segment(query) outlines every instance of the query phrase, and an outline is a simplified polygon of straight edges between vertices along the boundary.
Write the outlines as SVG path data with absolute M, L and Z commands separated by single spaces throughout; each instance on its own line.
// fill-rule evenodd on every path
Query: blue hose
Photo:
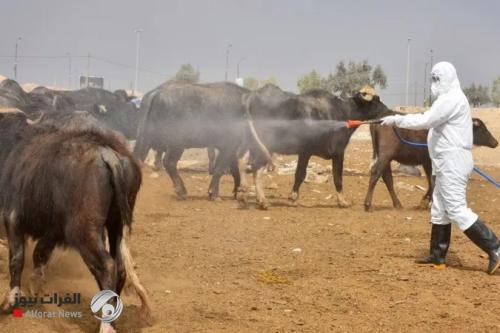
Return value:
M 393 127 L 394 132 L 398 138 L 401 142 L 412 147 L 416 147 L 421 148 L 428 147 L 427 143 L 415 142 L 409 141 L 403 138 L 400 134 L 396 127 Z M 473 170 L 474 171 L 490 183 L 498 188 L 500 188 L 500 183 L 495 180 L 477 167 L 474 167 Z

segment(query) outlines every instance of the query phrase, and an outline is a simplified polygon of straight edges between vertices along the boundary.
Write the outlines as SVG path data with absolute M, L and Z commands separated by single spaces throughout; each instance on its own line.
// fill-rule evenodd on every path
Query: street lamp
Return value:
M 135 74 L 134 86 L 133 93 L 134 96 L 137 91 L 138 85 L 138 76 L 139 58 L 140 38 L 140 33 L 143 32 L 143 29 L 137 29 L 133 31 L 136 33 L 136 55 Z
M 241 77 L 240 76 L 240 66 L 241 62 L 243 62 L 246 58 L 244 58 L 244 57 L 240 59 L 237 63 L 237 78 Z
M 232 46 L 231 42 L 230 44 L 229 42 L 226 49 L 226 58 L 225 75 L 225 81 L 229 80 L 228 79 L 228 75 L 229 59 L 229 55 L 230 49 Z
M 18 45 L 20 40 L 21 42 L 22 37 L 17 37 L 15 45 L 15 51 L 14 68 L 14 80 L 18 81 L 17 80 L 18 62 Z
M 66 53 L 66 54 L 68 58 L 68 89 L 72 90 L 71 89 L 72 87 L 72 73 L 71 75 L 72 69 L 72 62 L 71 53 Z
M 410 46 L 411 38 L 408 38 L 407 51 L 407 58 L 406 77 L 406 88 L 405 101 L 405 105 L 408 106 L 409 100 L 408 101 L 409 89 L 409 85 L 410 67 Z

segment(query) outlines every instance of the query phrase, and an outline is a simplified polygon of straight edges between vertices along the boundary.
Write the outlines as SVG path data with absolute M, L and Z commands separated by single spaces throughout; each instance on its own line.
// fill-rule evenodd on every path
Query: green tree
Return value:
M 261 87 L 266 85 L 267 84 L 272 84 L 278 86 L 278 82 L 276 76 L 272 75 L 271 75 L 266 79 L 261 81 L 259 85 L 261 86 Z
M 470 104 L 474 107 L 478 107 L 484 104 L 488 104 L 491 100 L 488 93 L 489 90 L 487 86 L 478 85 L 477 87 L 473 82 L 469 87 L 463 89 L 464 94 L 466 95 L 468 99 Z
M 259 80 L 254 77 L 250 76 L 248 76 L 244 78 L 243 82 L 243 86 L 248 89 L 253 90 L 255 90 L 259 88 Z
M 324 84 L 327 89 L 343 97 L 348 97 L 353 95 L 365 85 L 369 85 L 373 87 L 378 87 L 384 90 L 387 86 L 387 78 L 383 70 L 379 65 L 374 68 L 365 60 L 359 63 L 351 61 L 346 66 L 344 61 L 341 61 L 337 66 L 334 74 L 330 73 L 324 81 Z
M 177 72 L 174 77 L 173 80 L 177 82 L 198 83 L 200 75 L 199 71 L 195 70 L 191 64 L 187 63 L 188 64 L 182 64 Z
M 305 75 L 300 77 L 297 82 L 297 85 L 301 94 L 306 93 L 312 90 L 324 88 L 324 81 L 321 77 L 321 76 L 316 70 L 312 70 L 311 72 Z
M 500 76 L 494 80 L 492 84 L 491 95 L 491 99 L 495 107 L 499 107 L 500 105 Z

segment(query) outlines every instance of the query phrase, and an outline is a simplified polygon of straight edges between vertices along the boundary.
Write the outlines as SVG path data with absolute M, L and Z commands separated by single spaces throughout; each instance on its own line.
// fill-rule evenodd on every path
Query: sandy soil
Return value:
M 304 183 L 299 207 L 291 207 L 287 200 L 294 176 L 267 175 L 267 184 L 278 185 L 266 191 L 272 205 L 268 211 L 257 210 L 254 204 L 242 211 L 231 197 L 232 181 L 228 175 L 222 179 L 223 202 L 207 201 L 208 175 L 202 171 L 183 170 L 182 174 L 189 192 L 189 200 L 177 201 L 169 180 L 163 172 L 156 179 L 149 168 L 144 169 L 144 185 L 140 192 L 130 244 L 140 278 L 149 291 L 154 305 L 155 323 L 150 327 L 139 321 L 139 302 L 134 296 L 124 296 L 125 310 L 117 322 L 118 332 L 301 332 L 402 331 L 483 332 L 500 331 L 497 313 L 500 287 L 500 276 L 488 276 L 484 271 L 488 260 L 458 229 L 454 227 L 448 269 L 439 270 L 414 264 L 414 259 L 427 253 L 429 238 L 429 212 L 415 209 L 424 193 L 411 185 L 425 186 L 425 178 L 396 176 L 398 194 L 405 208 L 394 211 L 383 182 L 377 186 L 373 213 L 364 213 L 362 204 L 367 186 L 371 147 L 361 132 L 350 144 L 346 162 L 345 190 L 353 205 L 350 209 L 339 209 L 330 196 L 333 192 L 331 184 Z M 64 307 L 73 311 L 83 311 L 83 319 L 31 319 L 0 315 L 0 332 L 94 332 L 99 325 L 89 311 L 90 299 L 97 290 L 96 284 L 76 253 L 59 251 L 55 255 L 47 272 L 48 282 L 45 291 L 82 292 L 82 305 Z M 500 233 L 499 207 L 500 192 L 474 174 L 469 185 L 470 206 Z M 478 163 L 496 179 L 500 179 L 499 150 L 481 149 L 474 152 Z M 0 251 L 0 290 L 7 290 L 7 253 Z M 500 128 L 497 113 L 480 114 L 500 139 Z M 205 159 L 205 152 L 191 151 L 183 158 L 189 160 Z M 31 271 L 30 250 L 28 251 L 23 281 L 24 287 Z M 326 166 L 330 162 L 314 159 Z M 287 156 L 281 163 L 295 159 Z

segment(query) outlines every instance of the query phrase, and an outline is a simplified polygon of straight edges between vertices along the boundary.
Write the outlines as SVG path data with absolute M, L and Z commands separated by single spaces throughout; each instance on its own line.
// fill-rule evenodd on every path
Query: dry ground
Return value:
M 488 259 L 454 227 L 448 268 L 444 270 L 416 266 L 412 260 L 427 253 L 429 238 L 429 212 L 415 209 L 423 192 L 407 186 L 396 189 L 405 208 L 393 210 L 383 182 L 377 186 L 373 213 L 364 213 L 362 205 L 368 181 L 367 172 L 371 154 L 370 141 L 360 140 L 367 135 L 359 133 L 348 148 L 344 189 L 354 205 L 349 209 L 337 208 L 333 199 L 327 199 L 333 192 L 331 184 L 303 184 L 300 205 L 292 208 L 286 200 L 294 177 L 269 174 L 267 183 L 275 183 L 278 188 L 266 190 L 272 205 L 268 211 L 259 211 L 254 206 L 242 211 L 230 197 L 232 181 L 227 175 L 222 182 L 223 202 L 209 202 L 206 197 L 209 178 L 205 172 L 182 171 L 189 193 L 189 200 L 177 201 L 169 180 L 162 172 L 159 178 L 152 178 L 150 169 L 144 169 L 144 185 L 140 192 L 130 244 L 137 263 L 138 273 L 152 297 L 156 320 L 153 326 L 143 325 L 139 319 L 138 300 L 131 296 L 125 296 L 125 309 L 117 324 L 119 332 L 299 332 L 403 331 L 484 332 L 500 331 L 498 304 L 500 297 L 500 277 L 484 274 Z M 64 309 L 83 311 L 84 319 L 30 319 L 0 315 L 0 332 L 94 332 L 99 324 L 90 314 L 88 303 L 98 287 L 75 252 L 56 252 L 47 272 L 48 278 L 47 291 L 82 292 L 82 304 Z M 474 175 L 469 185 L 470 206 L 500 233 L 500 191 Z M 479 149 L 474 152 L 478 163 L 496 179 L 500 179 L 500 150 Z M 500 113 L 481 111 L 480 116 L 500 139 Z M 0 290 L 7 290 L 7 254 L 0 251 Z M 396 176 L 395 183 L 425 186 L 425 178 Z M 185 159 L 201 159 L 206 153 L 190 152 Z M 28 251 L 24 280 L 30 275 L 31 265 Z

